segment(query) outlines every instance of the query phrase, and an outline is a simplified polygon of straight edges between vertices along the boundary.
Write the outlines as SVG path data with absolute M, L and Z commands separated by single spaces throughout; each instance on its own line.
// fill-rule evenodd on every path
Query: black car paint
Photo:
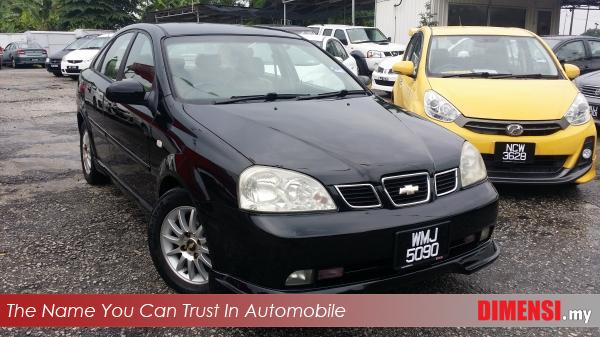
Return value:
M 586 90 L 581 90 L 583 86 L 587 86 L 600 89 L 600 71 L 595 71 L 581 76 L 575 79 L 575 83 L 580 90 L 585 96 L 588 102 L 592 106 L 596 106 L 600 111 L 600 92 L 596 96 L 595 92 L 592 94 Z M 594 121 L 598 129 L 600 126 L 600 114 L 595 116 Z
M 373 95 L 305 101 L 258 102 L 223 105 L 194 105 L 180 102 L 172 93 L 166 71 L 161 41 L 168 36 L 229 34 L 258 35 L 300 39 L 295 35 L 275 30 L 211 24 L 170 24 L 160 25 L 138 24 L 123 29 L 110 41 L 127 32 L 145 33 L 152 39 L 156 71 L 150 105 L 116 104 L 106 99 L 106 91 L 112 81 L 97 72 L 93 66 L 81 73 L 78 100 L 78 122 L 88 125 L 98 166 L 149 211 L 163 192 L 175 186 L 185 187 L 195 199 L 210 238 L 214 273 L 217 282 L 235 291 L 258 292 L 303 291 L 335 292 L 361 290 L 406 276 L 412 277 L 439 269 L 469 273 L 491 263 L 499 255 L 495 243 L 489 239 L 467 247 L 462 244 L 466 237 L 478 235 L 483 228 L 495 226 L 498 196 L 493 186 L 487 181 L 417 206 L 395 209 L 388 200 L 380 209 L 352 210 L 344 205 L 332 184 L 370 182 L 382 193 L 381 176 L 425 170 L 431 174 L 458 166 L 463 140 L 449 131 L 389 104 Z M 295 170 L 313 176 L 326 186 L 339 208 L 338 212 L 268 215 L 239 210 L 237 198 L 237 182 L 242 171 L 255 163 Z M 402 273 L 391 267 L 395 232 L 442 222 L 452 223 L 451 239 L 456 245 L 455 255 L 432 266 Z M 336 267 L 341 265 L 350 273 L 338 282 L 318 283 L 301 289 L 285 288 L 284 281 L 288 274 L 299 269 Z M 373 273 L 359 274 L 365 268 L 371 268 Z M 103 50 L 96 57 L 101 61 Z
M 45 62 L 45 66 L 48 72 L 62 75 L 60 67 L 61 63 L 63 57 L 76 49 L 71 49 L 67 47 L 56 52 L 48 56 L 49 62 Z M 91 34 L 79 38 L 76 40 L 85 39 L 90 39 L 94 38 L 98 36 L 98 34 Z M 72 45 L 74 41 L 69 44 L 69 46 Z M 51 65 L 55 65 L 54 67 Z
M 581 35 L 583 36 L 544 36 L 543 39 L 558 40 L 560 41 L 552 47 L 553 52 L 556 53 L 558 52 L 560 48 L 571 42 L 580 41 L 584 43 L 586 56 L 582 59 L 573 60 L 569 60 L 567 63 L 575 65 L 580 69 L 581 74 L 584 74 L 595 71 L 600 70 L 600 57 L 593 57 L 592 52 L 589 41 L 595 41 L 600 43 L 600 38 L 591 37 Z

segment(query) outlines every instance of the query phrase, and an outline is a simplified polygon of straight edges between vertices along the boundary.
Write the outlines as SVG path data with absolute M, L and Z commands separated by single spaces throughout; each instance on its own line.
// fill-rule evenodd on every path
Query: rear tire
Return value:
M 78 80 L 78 76 L 70 75 L 69 78 L 70 76 L 71 80 Z
M 181 188 L 176 188 L 168 191 L 160 198 L 152 212 L 148 227 L 148 244 L 150 253 L 156 269 L 165 282 L 174 290 L 181 293 L 208 293 L 213 289 L 212 262 L 212 256 L 208 249 L 205 225 L 200 218 L 196 207 L 187 191 Z
M 82 165 L 82 169 L 84 177 L 87 182 L 92 185 L 100 185 L 105 183 L 109 180 L 107 176 L 102 173 L 97 169 L 93 146 L 92 145 L 92 137 L 87 127 L 83 121 L 80 134 L 80 156 Z
M 18 66 L 14 58 L 11 58 L 11 64 L 13 69 L 17 69 Z

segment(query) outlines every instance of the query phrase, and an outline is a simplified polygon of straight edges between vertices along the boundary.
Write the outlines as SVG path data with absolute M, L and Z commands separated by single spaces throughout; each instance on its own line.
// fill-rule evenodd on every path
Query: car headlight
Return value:
M 380 51 L 371 50 L 367 52 L 367 58 L 382 58 L 384 57 L 384 53 Z
M 46 58 L 45 62 L 48 63 L 50 63 L 50 59 L 48 58 Z
M 424 106 L 426 114 L 430 117 L 437 120 L 444 122 L 452 122 L 456 120 L 461 114 L 451 103 L 439 94 L 433 90 L 429 90 L 425 92 L 424 101 Z
M 487 177 L 487 173 L 483 159 L 479 151 L 475 146 L 468 142 L 465 142 L 462 148 L 460 164 L 461 182 L 462 187 L 467 187 L 483 180 Z
M 591 117 L 589 104 L 588 104 L 587 100 L 583 94 L 579 93 L 575 98 L 575 99 L 564 116 L 567 121 L 572 125 L 580 125 L 585 123 L 589 121 Z
M 301 173 L 272 167 L 260 166 L 252 166 L 241 173 L 239 184 L 239 205 L 241 209 L 260 212 L 303 212 L 336 210 L 336 205 L 323 185 L 313 178 Z

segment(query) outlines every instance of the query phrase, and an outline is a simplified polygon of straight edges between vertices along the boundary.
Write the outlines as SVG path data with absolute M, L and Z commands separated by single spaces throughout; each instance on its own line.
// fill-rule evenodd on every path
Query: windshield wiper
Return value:
M 466 73 L 461 73 L 442 75 L 443 78 L 464 77 L 470 77 L 489 78 L 501 78 L 513 76 L 512 74 L 493 73 L 487 72 L 470 72 Z
M 274 101 L 280 99 L 292 99 L 297 98 L 302 95 L 294 94 L 280 94 L 272 92 L 274 93 L 269 93 L 262 95 L 256 95 L 236 96 L 232 96 L 228 99 L 226 99 L 221 101 L 217 101 L 213 104 L 229 104 L 238 102 L 249 101 L 263 101 L 267 102 Z
M 344 97 L 350 95 L 366 95 L 367 93 L 366 91 L 362 90 L 347 90 L 343 89 L 343 90 L 325 93 L 314 95 L 299 97 L 298 100 L 305 100 L 318 99 L 334 97 Z
M 508 78 L 527 79 L 534 79 L 553 78 L 559 78 L 555 75 L 546 75 L 539 73 L 533 73 L 531 74 L 508 74 L 502 77 L 504 78 Z

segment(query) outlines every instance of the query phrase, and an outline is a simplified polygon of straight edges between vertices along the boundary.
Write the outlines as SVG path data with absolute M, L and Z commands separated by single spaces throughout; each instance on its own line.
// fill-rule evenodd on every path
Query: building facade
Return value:
M 452 25 L 518 27 L 527 29 L 541 35 L 559 34 L 561 0 L 431 0 L 431 9 L 432 19 L 440 26 Z M 376 0 L 375 11 L 375 25 L 395 42 L 404 43 L 408 41 L 408 29 L 419 26 L 421 13 L 426 14 L 425 0 Z

